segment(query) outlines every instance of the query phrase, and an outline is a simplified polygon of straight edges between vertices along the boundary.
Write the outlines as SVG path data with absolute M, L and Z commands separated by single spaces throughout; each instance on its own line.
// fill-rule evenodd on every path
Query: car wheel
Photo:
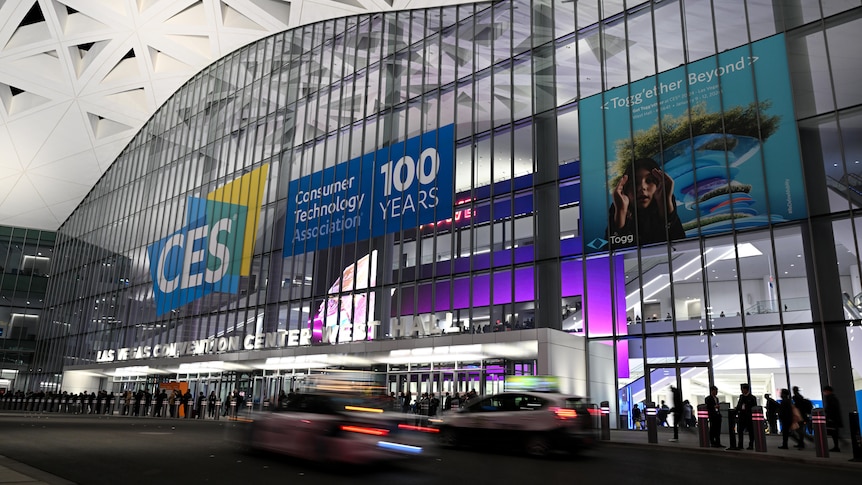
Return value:
M 543 435 L 531 435 L 526 441 L 525 446 L 525 450 L 528 455 L 534 457 L 547 457 L 552 451 L 549 439 Z
M 438 443 L 442 446 L 448 448 L 456 448 L 459 444 L 458 434 L 456 430 L 450 427 L 446 427 L 441 429 L 438 437 Z

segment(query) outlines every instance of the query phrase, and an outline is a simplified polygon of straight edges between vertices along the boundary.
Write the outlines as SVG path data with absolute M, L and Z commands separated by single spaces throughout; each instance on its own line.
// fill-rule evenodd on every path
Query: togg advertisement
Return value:
M 285 257 L 367 239 L 385 234 L 397 232 L 403 228 L 414 228 L 453 216 L 453 185 L 454 125 L 448 125 L 297 179 L 289 182 L 283 253 Z
M 587 253 L 720 233 L 806 217 L 802 174 L 784 36 L 779 34 L 585 99 L 580 104 L 580 140 L 604 140 L 604 143 L 582 143 L 582 175 L 584 239 Z

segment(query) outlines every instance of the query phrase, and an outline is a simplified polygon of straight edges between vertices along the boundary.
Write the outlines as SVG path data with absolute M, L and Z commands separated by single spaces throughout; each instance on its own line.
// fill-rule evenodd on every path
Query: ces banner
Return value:
M 297 179 L 289 182 L 284 241 L 284 257 L 362 240 L 453 217 L 453 185 L 454 125 L 448 125 Z

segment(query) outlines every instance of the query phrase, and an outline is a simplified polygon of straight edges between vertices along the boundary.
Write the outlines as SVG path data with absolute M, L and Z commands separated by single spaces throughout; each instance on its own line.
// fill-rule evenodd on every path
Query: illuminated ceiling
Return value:
M 241 46 L 285 29 L 325 19 L 366 12 L 408 9 L 470 2 L 462 0 L 33 0 L 0 0 L 0 225 L 57 230 L 135 134 L 165 100 L 198 71 Z

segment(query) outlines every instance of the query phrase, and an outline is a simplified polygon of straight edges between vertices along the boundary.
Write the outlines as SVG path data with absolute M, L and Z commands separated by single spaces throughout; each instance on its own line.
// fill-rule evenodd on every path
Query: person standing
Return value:
M 634 404 L 632 411 L 632 420 L 633 426 L 635 430 L 641 430 L 641 422 L 642 412 L 638 404 Z
M 673 425 L 673 438 L 668 441 L 677 442 L 679 437 L 679 428 L 683 420 L 684 412 L 684 405 L 680 390 L 674 386 L 670 387 L 672 393 L 673 403 L 673 410 L 672 408 L 674 424 Z
M 769 427 L 769 434 L 774 435 L 778 434 L 777 421 L 778 420 L 779 406 L 778 402 L 772 398 L 770 394 L 764 394 L 764 398 L 766 405 L 766 417 Z
M 724 447 L 720 440 L 722 417 L 719 405 L 719 399 L 717 396 L 718 388 L 714 385 L 710 387 L 710 393 L 705 399 L 705 404 L 708 412 L 709 432 L 710 443 L 712 447 Z
M 756 398 L 750 393 L 750 386 L 747 382 L 740 385 L 741 392 L 736 406 L 737 416 L 737 448 L 742 449 L 744 433 L 747 429 L 749 436 L 748 450 L 753 450 L 754 433 L 752 412 L 754 407 L 757 406 Z
M 806 399 L 801 393 L 798 386 L 793 386 L 792 390 L 793 392 L 792 397 L 794 405 L 801 414 L 802 419 L 798 431 L 797 429 L 800 444 L 796 446 L 801 449 L 805 447 L 804 440 L 811 422 L 811 413 L 813 409 L 813 405 L 810 400 Z
M 210 390 L 212 391 L 208 397 L 208 414 L 211 419 L 215 416 L 216 408 L 217 395 L 216 395 L 214 390 Z
M 840 430 L 843 426 L 843 423 L 839 401 L 833 392 L 833 388 L 828 385 L 823 387 L 824 412 L 826 421 L 827 434 L 831 434 L 833 441 L 833 447 L 829 451 L 836 452 L 840 452 L 839 442 L 840 436 Z
M 777 448 L 782 449 L 788 449 L 788 439 L 791 435 L 797 441 L 797 445 L 801 443 L 798 437 L 793 433 L 794 417 L 793 406 L 790 393 L 787 389 L 782 389 L 780 394 L 781 402 L 779 405 L 778 416 L 780 420 L 782 429 L 782 445 Z

